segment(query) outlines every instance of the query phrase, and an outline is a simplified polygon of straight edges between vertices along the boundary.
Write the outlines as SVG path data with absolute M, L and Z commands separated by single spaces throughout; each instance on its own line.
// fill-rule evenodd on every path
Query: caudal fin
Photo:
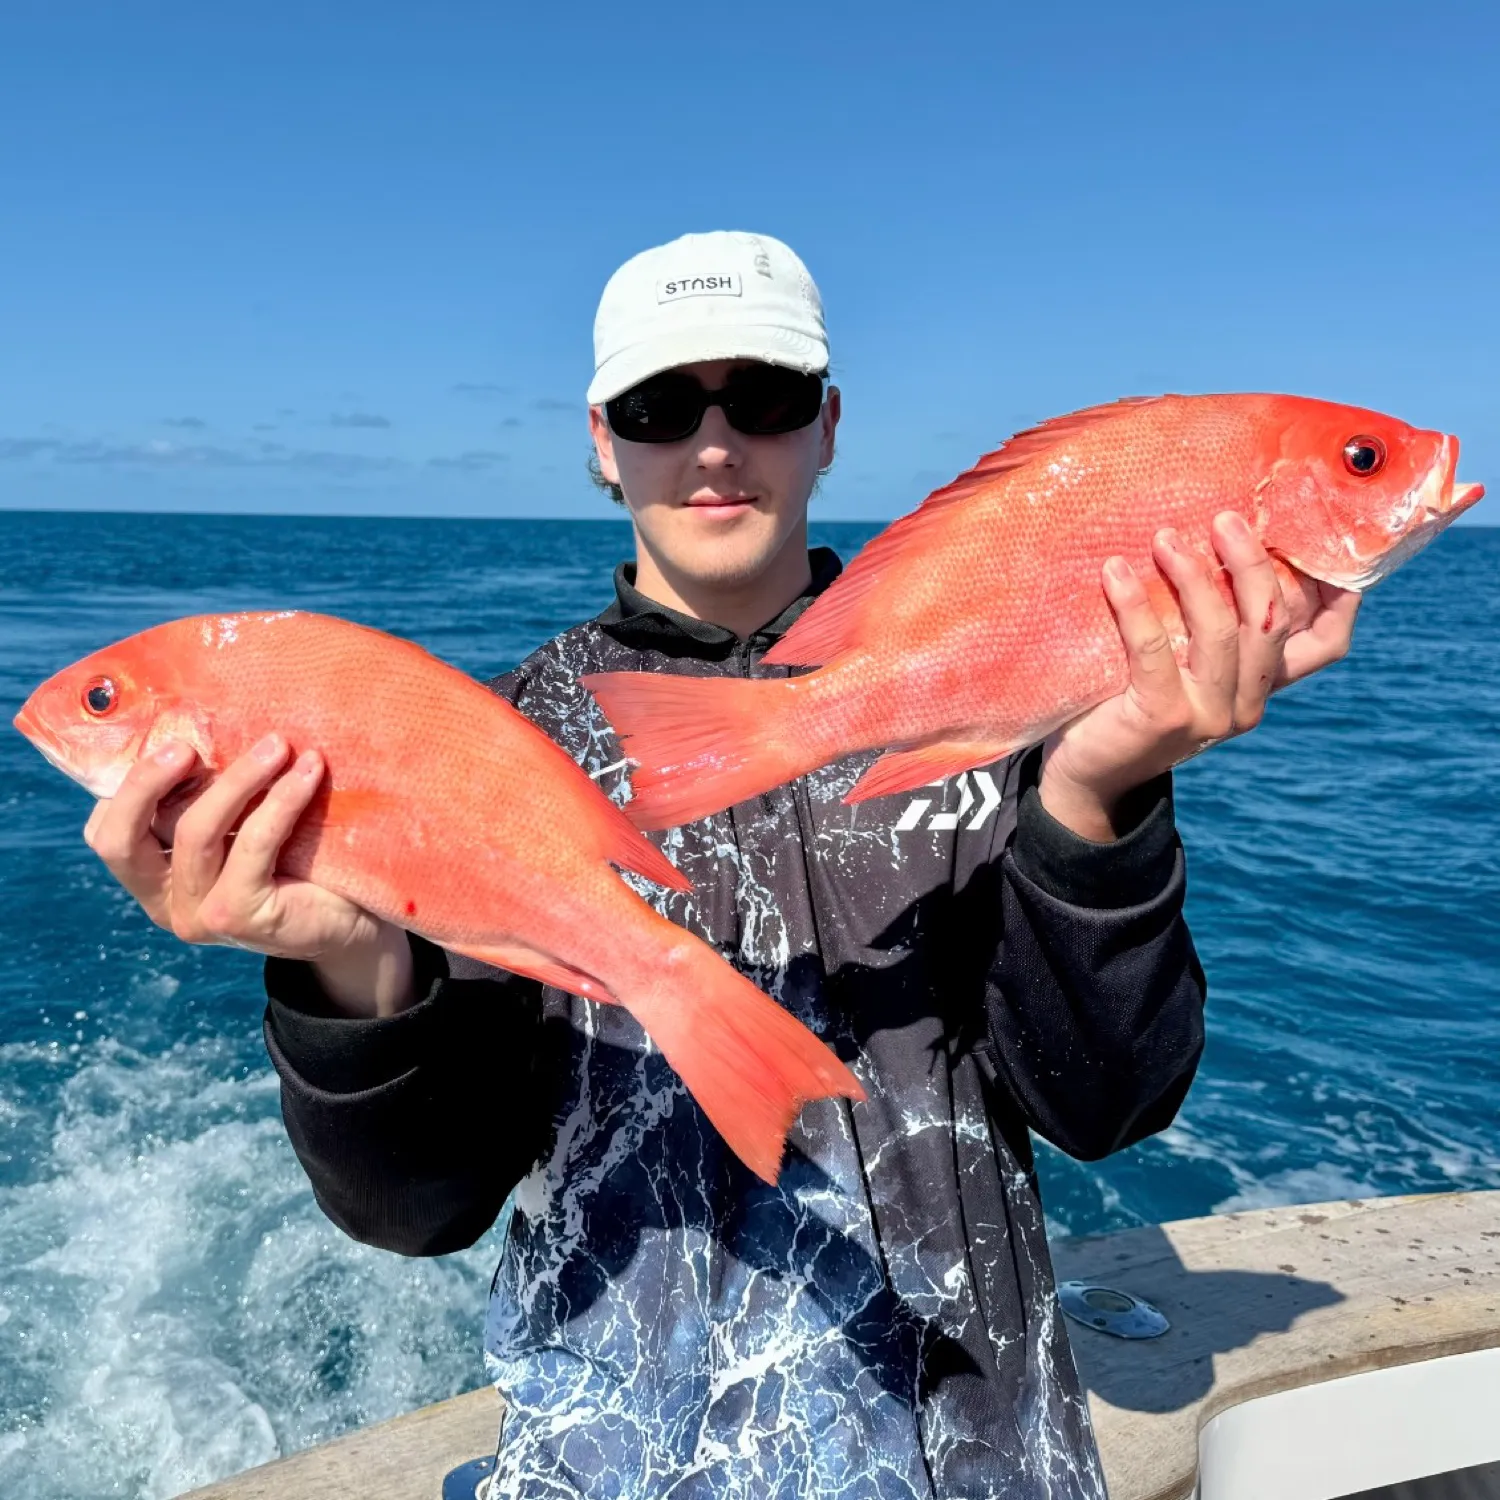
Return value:
M 810 759 L 790 732 L 799 687 L 810 679 L 724 679 L 650 673 L 586 674 L 580 681 L 593 693 L 621 739 L 625 753 L 634 764 L 631 774 L 632 799 L 623 809 L 638 829 L 660 829 L 688 823 L 757 795 L 823 763 L 813 754 Z
M 679 932 L 672 957 L 684 960 L 660 970 L 649 994 L 621 996 L 623 1004 L 636 1016 L 733 1152 L 766 1183 L 776 1183 L 788 1132 L 806 1102 L 827 1096 L 864 1100 L 864 1091 L 848 1067 L 805 1026 L 697 938 L 683 944 Z

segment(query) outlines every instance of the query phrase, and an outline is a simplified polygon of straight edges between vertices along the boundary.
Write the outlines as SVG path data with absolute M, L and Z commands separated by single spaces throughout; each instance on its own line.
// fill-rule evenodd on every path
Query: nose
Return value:
M 702 470 L 734 469 L 740 465 L 742 458 L 739 436 L 728 423 L 722 410 L 711 406 L 704 414 L 695 439 L 697 447 L 697 467 Z

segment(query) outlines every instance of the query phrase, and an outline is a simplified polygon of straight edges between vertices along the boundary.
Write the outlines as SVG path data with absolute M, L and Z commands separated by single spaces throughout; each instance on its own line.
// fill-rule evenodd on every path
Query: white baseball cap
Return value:
M 820 294 L 804 264 L 788 246 L 772 237 L 736 231 L 689 234 L 631 257 L 610 277 L 602 295 L 594 324 L 595 374 L 586 394 L 589 405 L 600 405 L 655 374 L 684 364 L 717 359 L 752 359 L 808 373 L 827 370 L 829 354 Z

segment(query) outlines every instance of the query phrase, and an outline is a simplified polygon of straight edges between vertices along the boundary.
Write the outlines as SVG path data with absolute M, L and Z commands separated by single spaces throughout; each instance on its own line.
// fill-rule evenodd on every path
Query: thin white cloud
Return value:
M 459 382 L 449 386 L 450 394 L 476 399 L 493 399 L 505 397 L 513 394 L 512 388 L 499 384 L 483 382 Z
M 428 460 L 429 466 L 437 469 L 475 473 L 486 472 L 507 461 L 509 456 L 505 453 L 493 450 L 471 450 L 459 455 L 434 457 Z
M 388 429 L 393 425 L 390 419 L 380 414 L 358 411 L 343 413 L 336 413 L 329 417 L 329 425 L 336 428 L 355 429 Z

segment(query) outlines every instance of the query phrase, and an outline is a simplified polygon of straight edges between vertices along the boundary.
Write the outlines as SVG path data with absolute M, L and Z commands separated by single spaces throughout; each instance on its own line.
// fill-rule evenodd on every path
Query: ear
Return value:
M 589 426 L 602 476 L 609 484 L 620 485 L 618 468 L 613 453 L 613 437 L 602 407 L 592 405 L 589 409 Z
M 821 430 L 818 466 L 820 470 L 828 468 L 833 462 L 835 446 L 835 431 L 841 416 L 841 393 L 836 386 L 830 386 L 820 417 Z

